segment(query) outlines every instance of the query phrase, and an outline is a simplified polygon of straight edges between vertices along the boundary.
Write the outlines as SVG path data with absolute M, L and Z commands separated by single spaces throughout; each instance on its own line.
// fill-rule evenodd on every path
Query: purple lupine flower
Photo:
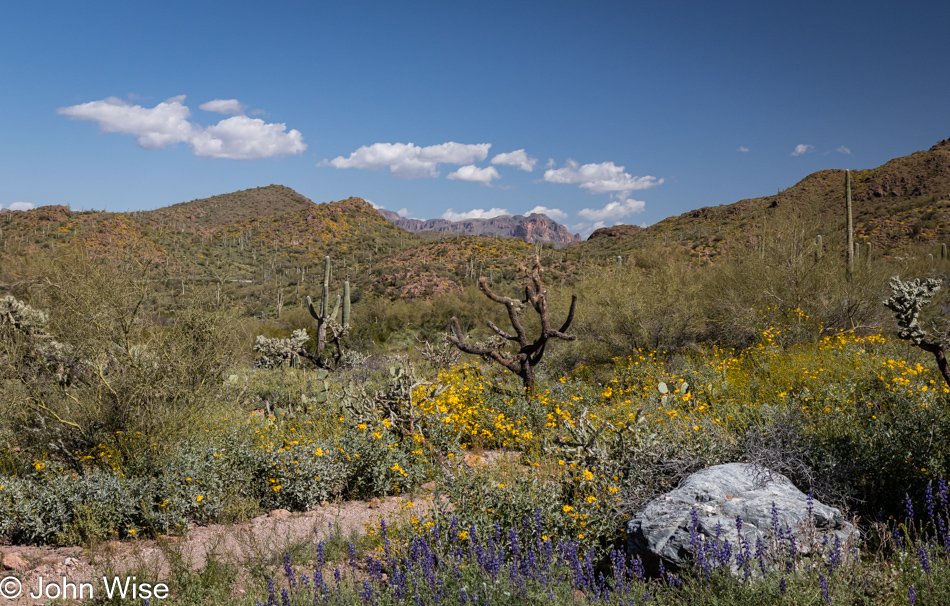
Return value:
M 929 575 L 931 571 L 931 567 L 929 550 L 926 545 L 921 545 L 917 551 L 918 558 L 922 568 L 925 572 Z
M 638 581 L 643 581 L 645 577 L 645 570 L 642 561 L 641 557 L 638 555 L 635 559 L 631 561 L 631 568 L 634 574 Z
M 910 586 L 908 590 L 908 596 L 909 604 L 915 604 L 916 602 L 917 597 L 915 589 L 913 586 Z
M 290 598 L 287 589 L 283 589 L 281 593 L 281 606 L 290 606 Z
M 276 606 L 277 603 L 276 600 L 275 586 L 273 578 L 268 578 L 267 584 L 268 596 L 268 606 Z
M 942 507 L 945 509 L 950 505 L 950 498 L 948 498 L 948 485 L 946 481 L 941 477 L 938 481 L 938 493 Z
M 821 589 L 821 596 L 826 604 L 831 604 L 830 593 L 829 587 L 826 579 L 823 575 L 819 575 L 819 581 Z
M 292 566 L 289 552 L 285 552 L 283 559 L 283 567 L 285 575 L 288 580 L 289 585 L 292 590 L 296 588 L 297 583 L 294 571 Z
M 907 517 L 909 525 L 913 525 L 914 519 L 914 510 L 912 501 L 910 497 L 906 495 L 904 504 L 905 506 L 905 510 Z
M 813 520 L 814 500 L 813 494 L 810 491 L 807 495 L 806 505 L 806 509 L 809 521 Z
M 700 540 L 699 539 L 699 523 L 698 512 L 695 507 L 690 510 L 690 541 L 691 545 L 694 549 L 698 549 Z
M 787 583 L 785 578 L 783 577 L 779 582 L 778 587 L 781 595 L 784 595 L 787 589 Z
M 756 543 L 755 559 L 757 560 L 763 578 L 767 578 L 768 574 L 767 566 L 765 556 L 765 545 L 762 538 L 757 538 Z
M 364 605 L 368 606 L 373 603 L 374 599 L 372 587 L 369 582 L 364 580 L 360 593 Z
M 833 547 L 829 555 L 829 575 L 833 575 L 836 569 L 840 567 L 842 562 L 841 543 L 839 538 L 836 534 L 834 537 Z M 827 541 L 827 534 L 825 538 Z
M 737 534 L 738 532 L 741 538 L 741 535 L 742 527 L 743 523 L 742 519 L 740 515 L 737 515 L 735 525 L 736 523 Z
M 925 504 L 928 514 L 929 519 L 933 522 L 934 518 L 935 501 L 933 492 L 932 487 L 932 481 L 929 481 L 926 487 L 925 492 Z

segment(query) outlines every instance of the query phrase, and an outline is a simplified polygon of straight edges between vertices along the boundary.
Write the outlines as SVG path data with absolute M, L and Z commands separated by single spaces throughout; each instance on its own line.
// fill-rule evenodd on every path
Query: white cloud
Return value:
M 248 160 L 277 156 L 301 154 L 307 147 L 300 132 L 294 129 L 286 132 L 286 125 L 282 123 L 266 123 L 262 120 L 241 115 L 225 119 L 215 125 L 207 127 L 190 141 L 196 156 Z
M 385 207 L 381 205 L 377 204 L 370 200 L 364 198 L 364 202 L 365 201 L 370 204 L 373 208 L 377 210 L 381 209 L 385 209 Z
M 74 119 L 96 121 L 103 132 L 127 134 L 139 137 L 136 144 L 145 149 L 157 149 L 188 140 L 193 136 L 194 127 L 187 119 L 190 115 L 190 109 L 183 104 L 184 95 L 170 98 L 150 109 L 137 105 L 132 105 L 120 99 L 112 97 L 103 100 L 57 109 L 58 113 Z
M 552 168 L 556 166 L 556 162 L 553 158 L 549 158 L 545 165 L 545 168 L 548 169 Z
M 745 153 L 750 151 L 750 149 L 744 146 L 740 146 L 737 150 L 739 152 Z
M 813 150 L 815 146 L 808 144 L 798 144 L 790 155 L 795 156 L 799 156 Z
M 537 206 L 526 213 L 526 217 L 532 214 L 543 214 L 557 221 L 562 221 L 568 219 L 568 213 L 556 208 L 550 208 L 543 206 Z
M 834 151 L 847 155 L 851 155 L 851 150 L 847 147 L 842 145 Z
M 544 180 L 551 183 L 578 184 L 580 188 L 587 189 L 591 194 L 610 193 L 617 193 L 623 196 L 631 191 L 645 189 L 662 184 L 663 180 L 651 176 L 635 177 L 626 172 L 623 166 L 617 166 L 612 162 L 595 163 L 580 165 L 572 160 L 568 160 L 563 168 L 546 170 L 544 174 Z
M 224 100 L 216 99 L 198 106 L 201 110 L 232 115 L 240 115 L 245 114 L 246 106 L 242 104 L 236 99 L 230 99 Z
M 507 215 L 509 214 L 507 210 L 498 208 L 491 208 L 490 210 L 486 211 L 482 209 L 476 209 L 462 213 L 457 213 L 449 209 L 443 213 L 442 218 L 451 221 L 460 221 L 468 219 L 490 218 L 502 215 Z
M 182 142 L 190 144 L 196 156 L 247 160 L 286 155 L 301 154 L 307 147 L 300 132 L 296 130 L 286 131 L 286 124 L 270 123 L 240 115 L 225 119 L 212 126 L 204 127 L 188 121 L 191 111 L 183 103 L 185 96 L 181 95 L 167 100 L 149 109 L 113 97 L 103 100 L 57 109 L 58 113 L 74 119 L 98 122 L 102 131 L 133 135 L 137 137 L 137 144 L 144 149 L 159 149 Z M 222 111 L 242 106 L 235 100 L 216 100 L 203 105 L 217 108 L 208 111 Z
M 447 175 L 447 179 L 470 181 L 475 182 L 479 182 L 487 185 L 491 183 L 492 179 L 496 179 L 500 178 L 498 171 L 493 167 L 480 168 L 471 164 L 460 167 L 458 170 Z
M 645 207 L 645 202 L 632 199 L 610 201 L 607 205 L 600 209 L 593 209 L 585 208 L 578 212 L 578 215 L 589 221 L 600 223 L 602 228 L 604 222 L 611 221 L 615 222 L 631 214 L 642 212 Z
M 34 204 L 27 202 L 18 201 L 13 203 L 9 206 L 9 210 L 18 211 L 23 211 L 30 210 L 34 208 Z
M 496 165 L 502 165 L 513 166 L 521 170 L 528 172 L 532 172 L 539 159 L 527 155 L 524 149 L 520 149 L 515 151 L 506 153 L 501 153 L 492 158 L 491 164 Z
M 403 217 L 408 217 L 410 213 L 407 208 L 403 208 L 396 211 L 397 214 Z
M 442 144 L 423 147 L 416 146 L 412 143 L 375 143 L 369 146 L 363 146 L 353 152 L 346 158 L 339 156 L 331 160 L 325 160 L 322 164 L 332 166 L 339 169 L 354 168 L 365 170 L 377 170 L 387 167 L 394 176 L 408 179 L 422 177 L 439 177 L 438 167 L 440 163 L 459 165 L 469 164 L 486 159 L 491 143 L 475 144 L 462 144 L 454 142 L 448 142 Z

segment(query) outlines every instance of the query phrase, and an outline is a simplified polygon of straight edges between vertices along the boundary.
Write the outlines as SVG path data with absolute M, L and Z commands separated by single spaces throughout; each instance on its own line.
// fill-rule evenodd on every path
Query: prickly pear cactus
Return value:
M 291 338 L 269 338 L 259 335 L 253 348 L 258 354 L 256 363 L 259 367 L 271 369 L 287 364 L 292 367 L 298 366 L 306 345 L 310 338 L 305 329 L 298 329 L 293 332 Z

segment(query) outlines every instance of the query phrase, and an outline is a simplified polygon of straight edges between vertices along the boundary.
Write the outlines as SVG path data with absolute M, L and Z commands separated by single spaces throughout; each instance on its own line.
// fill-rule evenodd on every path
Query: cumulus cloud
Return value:
M 645 207 L 645 202 L 627 198 L 629 199 L 611 201 L 602 208 L 598 209 L 584 208 L 577 214 L 586 220 L 602 224 L 608 221 L 615 222 L 631 214 L 642 212 Z
M 740 146 L 737 150 L 739 152 L 745 153 L 750 151 L 750 149 L 744 146 Z
M 421 147 L 411 143 L 375 143 L 369 146 L 362 146 L 347 157 L 339 156 L 331 160 L 325 160 L 322 164 L 329 165 L 339 169 L 354 168 L 365 170 L 377 170 L 387 167 L 394 176 L 408 179 L 422 177 L 434 178 L 439 176 L 438 165 L 443 164 L 465 165 L 486 159 L 491 143 L 473 144 L 464 144 L 453 142 L 441 144 Z
M 496 179 L 500 177 L 498 171 L 493 167 L 480 168 L 470 164 L 461 167 L 457 170 L 447 175 L 447 179 L 470 181 L 482 183 L 487 185 L 491 183 L 492 179 Z
M 847 155 L 851 155 L 851 150 L 847 147 L 842 145 L 834 151 Z
M 563 168 L 546 170 L 544 174 L 544 180 L 551 183 L 576 184 L 593 194 L 610 193 L 626 194 L 632 191 L 650 188 L 663 183 L 663 179 L 658 179 L 651 176 L 635 177 L 626 172 L 624 166 L 617 166 L 612 162 L 595 163 L 580 165 L 572 160 L 568 160 Z
M 19 201 L 13 203 L 9 206 L 9 210 L 18 211 L 23 211 L 30 210 L 34 208 L 34 204 L 27 202 Z
M 496 165 L 502 165 L 513 166 L 521 170 L 528 172 L 532 172 L 539 159 L 528 156 L 524 149 L 520 149 L 512 152 L 498 154 L 491 159 L 491 164 Z
M 193 136 L 194 127 L 187 119 L 190 115 L 190 109 L 183 104 L 185 95 L 170 98 L 149 109 L 112 97 L 106 99 L 68 107 L 59 108 L 57 112 L 72 119 L 94 121 L 98 123 L 102 132 L 126 134 L 136 136 L 138 145 L 145 149 L 157 149 L 188 140 Z
M 808 144 L 798 144 L 790 155 L 795 156 L 799 156 L 813 150 L 815 146 Z
M 555 220 L 560 221 L 566 220 L 568 217 L 568 213 L 556 208 L 550 208 L 539 205 L 527 212 L 525 216 L 529 216 L 532 214 L 543 214 Z
M 475 209 L 467 212 L 457 213 L 450 208 L 442 214 L 442 218 L 451 221 L 460 221 L 470 219 L 490 218 L 502 215 L 507 215 L 511 214 L 507 210 L 498 208 L 492 208 L 486 212 L 484 209 Z
M 236 99 L 230 99 L 224 100 L 216 99 L 198 106 L 201 110 L 232 115 L 240 115 L 245 114 L 246 106 L 242 104 Z
M 146 149 L 159 149 L 182 142 L 190 144 L 196 156 L 247 160 L 286 155 L 301 154 L 307 147 L 300 132 L 296 130 L 287 131 L 285 123 L 270 123 L 240 115 L 225 119 L 212 126 L 203 127 L 188 120 L 192 113 L 184 103 L 185 95 L 169 98 L 151 109 L 135 105 L 114 97 L 73 106 L 59 108 L 57 112 L 72 119 L 94 121 L 98 123 L 102 132 L 108 132 L 133 135 L 139 147 Z M 215 100 L 199 106 L 210 111 L 233 113 L 244 108 L 235 100 Z
M 262 120 L 241 115 L 222 120 L 218 124 L 207 127 L 191 139 L 190 143 L 193 147 L 196 156 L 248 160 L 268 157 L 301 154 L 306 148 L 301 133 L 295 129 L 287 132 L 285 123 L 266 123 Z

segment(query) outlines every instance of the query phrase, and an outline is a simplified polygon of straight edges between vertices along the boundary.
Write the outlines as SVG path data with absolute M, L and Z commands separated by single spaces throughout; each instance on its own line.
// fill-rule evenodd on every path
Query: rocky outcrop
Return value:
M 387 221 L 411 232 L 433 231 L 447 233 L 521 239 L 530 243 L 553 243 L 555 247 L 561 248 L 581 241 L 580 234 L 572 234 L 563 226 L 543 214 L 519 215 L 512 216 L 504 215 L 486 219 L 470 219 L 456 222 L 444 219 L 436 219 L 424 220 L 405 218 L 394 212 L 383 209 L 377 210 Z
M 656 573 L 661 562 L 666 570 L 675 570 L 715 552 L 719 558 L 723 552 L 722 546 L 728 542 L 731 554 L 741 554 L 743 542 L 755 551 L 758 544 L 773 545 L 794 536 L 798 552 L 806 553 L 817 545 L 853 545 L 859 538 L 857 529 L 844 519 L 839 510 L 809 499 L 787 477 L 747 464 L 734 463 L 710 467 L 691 475 L 676 489 L 652 501 L 627 524 L 627 548 L 632 556 L 640 556 L 646 568 Z M 739 558 L 730 560 L 721 564 L 735 570 L 740 566 Z M 709 549 L 713 542 L 719 545 L 714 549 Z
M 626 238 L 640 233 L 644 228 L 634 225 L 621 225 L 623 224 L 610 227 L 599 228 L 588 237 L 588 241 L 600 238 Z

